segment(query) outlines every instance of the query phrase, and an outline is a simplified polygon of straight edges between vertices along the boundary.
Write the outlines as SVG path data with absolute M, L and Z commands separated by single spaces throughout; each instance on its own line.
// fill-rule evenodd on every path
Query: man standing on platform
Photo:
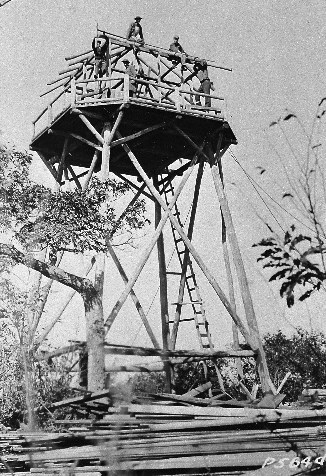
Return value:
M 207 62 L 203 59 L 196 58 L 194 63 L 193 72 L 185 79 L 185 83 L 191 79 L 195 76 L 199 79 L 200 85 L 196 92 L 203 93 L 209 95 L 212 88 L 213 90 L 213 85 L 208 75 Z M 207 96 L 205 98 L 205 107 L 211 107 L 211 98 Z M 200 96 L 195 94 L 195 100 L 197 105 L 201 105 Z
M 105 74 L 106 70 L 106 53 L 108 46 L 108 40 L 105 35 L 101 35 L 101 36 L 94 38 L 92 44 L 92 48 L 94 52 L 95 60 L 94 78 L 101 77 Z
M 179 42 L 179 37 L 180 36 L 176 35 L 173 37 L 173 41 L 171 44 L 169 48 L 169 50 L 175 53 L 181 53 L 182 55 L 181 60 L 182 66 L 185 62 L 185 59 L 186 53 L 185 53 L 183 48 Z M 171 60 L 174 65 L 176 65 L 180 63 L 180 59 L 178 58 L 174 58 Z
M 135 78 L 137 74 L 135 66 L 132 63 L 131 65 L 129 59 L 124 59 L 123 62 L 125 69 L 125 73 L 129 75 L 129 97 L 133 97 L 137 95 L 136 94 L 137 87 L 135 83 L 131 78 Z
M 126 38 L 132 41 L 136 41 L 142 44 L 144 43 L 143 33 L 141 24 L 140 23 L 142 17 L 138 16 L 136 16 L 134 20 L 136 20 L 130 24 L 127 34 Z

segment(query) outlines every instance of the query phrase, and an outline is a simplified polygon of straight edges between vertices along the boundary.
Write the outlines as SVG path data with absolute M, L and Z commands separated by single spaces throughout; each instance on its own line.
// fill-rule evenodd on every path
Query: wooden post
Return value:
M 47 109 L 48 113 L 48 127 L 51 127 L 53 121 L 53 117 L 52 104 L 49 104 Z
M 168 350 L 170 347 L 169 316 L 168 307 L 168 295 L 167 282 L 166 267 L 163 232 L 161 232 L 158 238 L 157 244 L 159 271 L 160 293 L 161 319 L 162 338 L 163 350 Z M 165 391 L 169 393 L 171 392 L 171 368 L 168 362 L 164 363 L 166 377 L 165 386 Z M 158 226 L 162 218 L 161 207 L 159 203 L 155 200 L 155 227 Z M 156 189 L 158 189 L 158 178 L 156 175 L 153 179 L 153 184 Z
M 218 196 L 226 227 L 227 233 L 229 239 L 239 283 L 243 303 L 247 320 L 251 335 L 254 339 L 259 352 L 257 361 L 259 374 L 261 379 L 263 393 L 271 391 L 276 394 L 276 390 L 270 378 L 265 355 L 260 338 L 258 326 L 253 306 L 251 295 L 247 278 L 232 218 L 228 205 L 227 199 L 224 190 L 220 175 L 219 169 L 217 164 L 218 158 L 216 155 L 211 166 L 211 170 L 216 191 Z
M 57 174 L 57 182 L 59 188 L 62 177 L 63 171 L 65 163 L 65 161 L 68 151 L 69 137 L 66 137 L 65 139 L 62 153 L 58 167 Z
M 126 72 L 124 75 L 124 86 L 123 95 L 123 99 L 125 102 L 129 101 L 129 81 L 130 79 L 128 74 Z
M 104 181 L 108 178 L 109 174 L 110 149 L 109 141 L 110 135 L 110 123 L 106 123 L 104 127 L 103 136 L 103 145 L 102 154 L 101 175 L 101 180 Z
M 221 216 L 221 225 L 222 229 L 221 231 L 222 245 L 223 255 L 225 266 L 228 284 L 229 294 L 230 303 L 236 313 L 236 305 L 234 287 L 230 259 L 228 250 L 226 228 L 224 217 L 221 209 L 220 208 Z M 227 148 L 220 152 L 223 136 L 223 132 L 221 132 L 219 136 L 217 148 L 217 155 L 218 165 L 223 188 L 224 186 L 222 163 L 222 155 L 226 152 Z M 236 350 L 240 350 L 239 338 L 238 331 L 237 327 L 232 320 L 233 347 Z M 236 364 L 239 377 L 243 379 L 243 368 L 241 360 L 237 358 Z
M 70 84 L 71 88 L 71 106 L 72 108 L 75 107 L 76 103 L 76 81 L 74 77 L 73 77 Z
M 83 64 L 83 73 L 82 77 L 85 81 L 87 79 L 87 68 L 84 62 Z M 87 92 L 87 84 L 88 83 L 84 82 L 82 86 L 83 92 L 83 94 L 84 96 Z
M 181 109 L 181 95 L 180 88 L 178 87 L 175 88 L 176 94 L 176 107 L 177 111 L 180 111 Z
M 108 77 L 111 79 L 112 71 L 112 64 L 111 55 L 112 45 L 112 41 L 110 38 L 108 41 L 108 46 L 106 54 L 106 68 Z
M 83 186 L 83 190 L 86 190 L 90 181 L 94 170 L 98 159 L 99 157 L 100 151 L 96 150 L 95 150 L 91 164 L 85 179 Z

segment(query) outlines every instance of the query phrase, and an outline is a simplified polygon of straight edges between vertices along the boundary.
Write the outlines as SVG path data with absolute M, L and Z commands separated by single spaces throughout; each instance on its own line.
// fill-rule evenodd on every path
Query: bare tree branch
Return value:
M 34 257 L 24 254 L 12 245 L 0 243 L 0 255 L 9 257 L 17 263 L 22 264 L 39 272 L 43 275 L 75 290 L 80 293 L 84 293 L 88 289 L 93 287 L 92 282 L 86 278 L 80 277 L 67 272 L 56 266 L 50 265 L 34 258 Z

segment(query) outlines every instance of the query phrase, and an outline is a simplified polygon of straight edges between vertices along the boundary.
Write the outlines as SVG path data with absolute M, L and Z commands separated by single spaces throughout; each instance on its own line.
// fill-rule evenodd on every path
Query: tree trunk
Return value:
M 104 342 L 104 325 L 102 301 L 98 292 L 92 287 L 88 287 L 86 291 L 82 293 L 82 296 L 84 301 L 86 324 L 86 334 L 88 357 L 88 368 L 87 366 L 88 382 L 87 389 L 93 392 L 102 391 L 105 387 L 105 365 Z

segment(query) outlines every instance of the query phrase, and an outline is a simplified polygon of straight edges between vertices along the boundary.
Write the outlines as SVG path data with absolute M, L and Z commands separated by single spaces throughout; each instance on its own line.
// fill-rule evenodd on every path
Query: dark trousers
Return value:
M 95 65 L 94 74 L 95 78 L 100 77 L 101 77 L 105 74 L 106 66 L 106 61 L 103 59 L 95 59 Z
M 199 93 L 210 94 L 211 84 L 210 80 L 208 79 L 207 79 L 202 82 L 201 83 L 200 87 L 198 90 Z M 211 107 L 211 98 L 209 97 L 205 97 L 205 106 L 207 107 Z M 201 104 L 200 97 L 199 95 L 195 95 L 195 98 L 196 104 L 200 105 Z

